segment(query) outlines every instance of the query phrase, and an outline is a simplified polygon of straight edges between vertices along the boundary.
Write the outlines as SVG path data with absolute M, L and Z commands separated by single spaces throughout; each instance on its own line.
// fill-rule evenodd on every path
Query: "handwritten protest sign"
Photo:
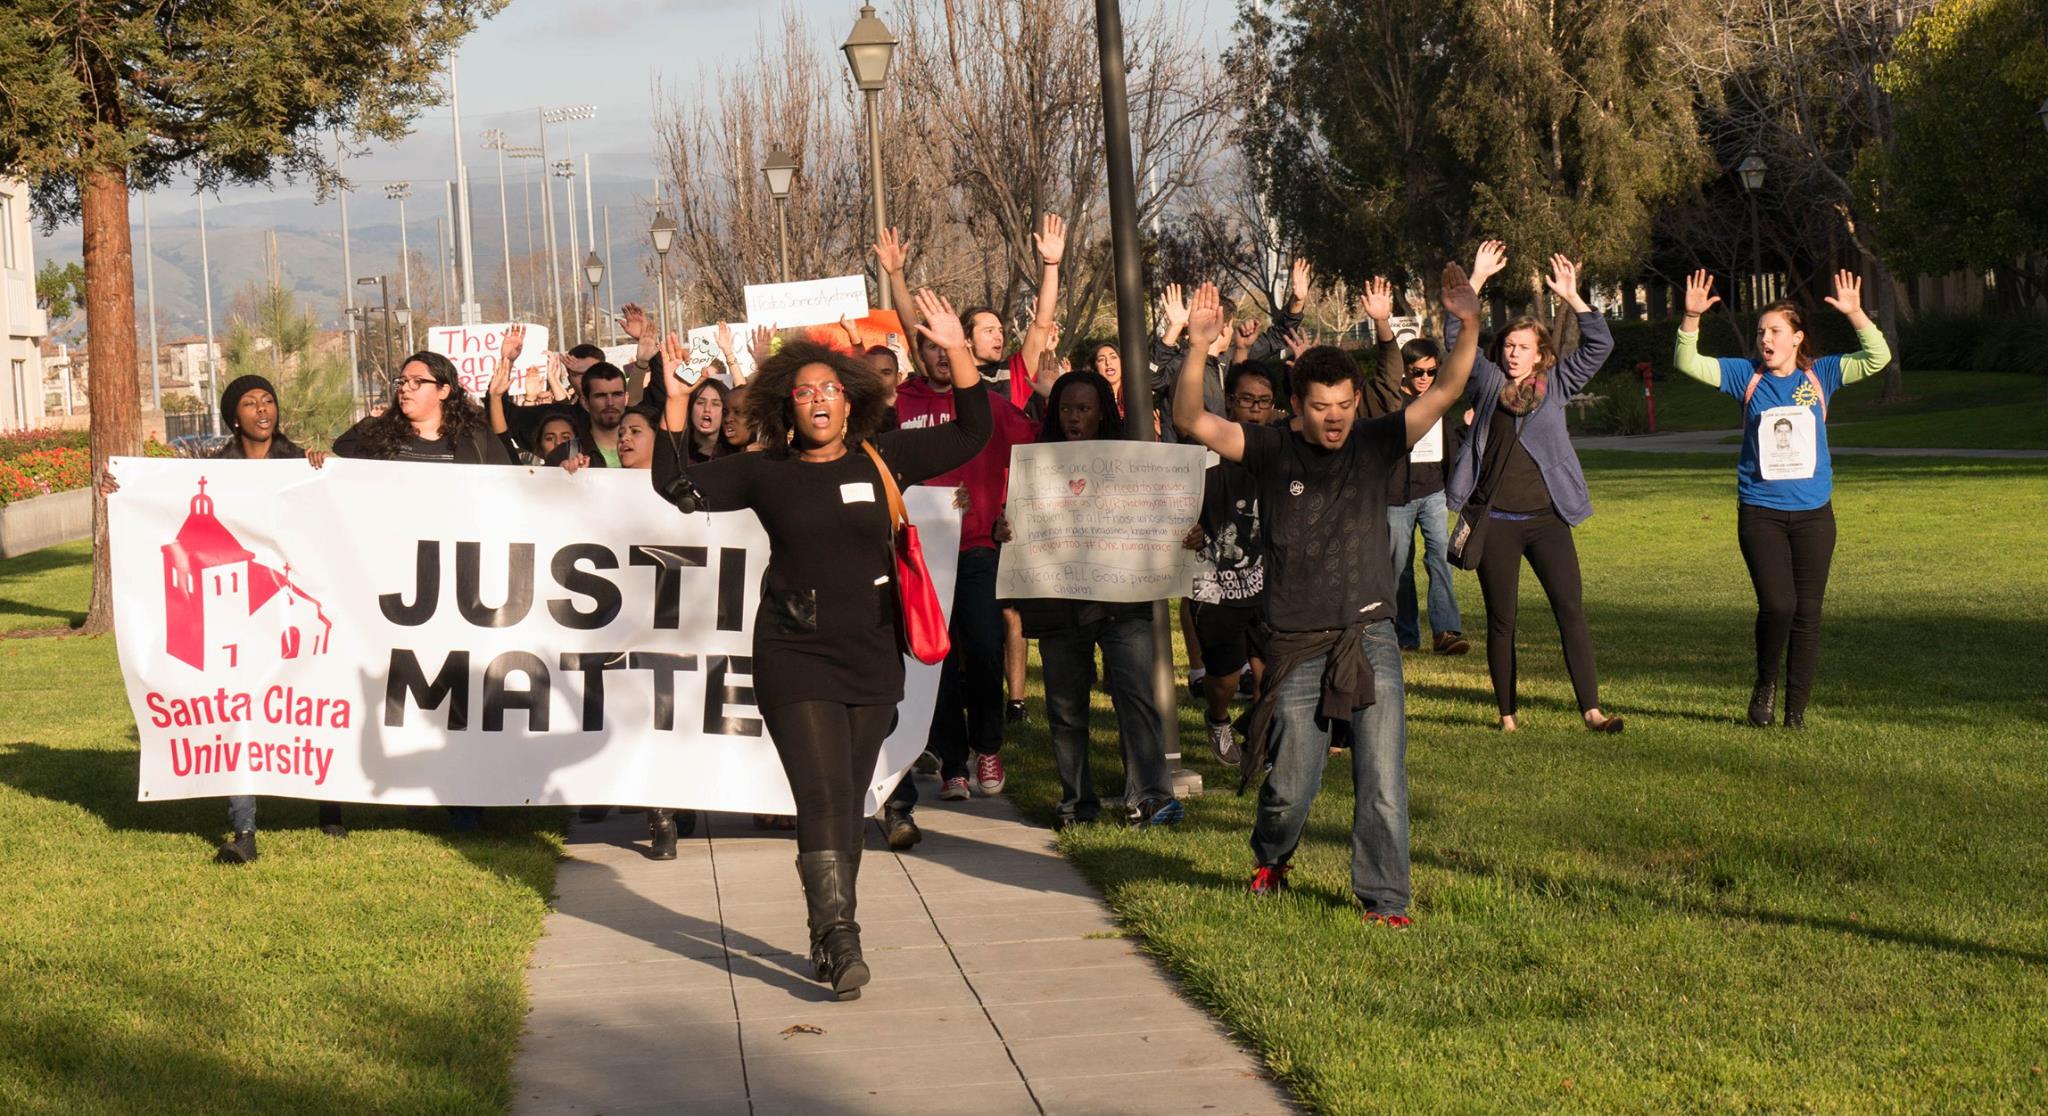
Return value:
M 1141 602 L 1190 594 L 1197 556 L 1182 545 L 1188 530 L 1197 521 L 1204 483 L 1205 450 L 1199 445 L 1090 441 L 1013 446 L 1006 513 L 1015 537 L 1002 549 L 996 591 L 1001 598 L 1055 598 L 1108 602 Z
M 841 318 L 856 319 L 866 316 L 869 310 L 864 275 L 853 275 L 786 283 L 749 285 L 744 288 L 747 321 L 772 325 L 782 328 L 837 322 Z
M 462 326 L 436 326 L 428 330 L 427 350 L 446 356 L 454 363 L 458 377 L 465 391 L 472 396 L 483 396 L 496 369 L 499 345 L 510 322 Z M 516 393 L 525 372 L 544 366 L 549 345 L 549 329 L 544 325 L 526 324 L 523 347 L 514 365 L 514 388 Z

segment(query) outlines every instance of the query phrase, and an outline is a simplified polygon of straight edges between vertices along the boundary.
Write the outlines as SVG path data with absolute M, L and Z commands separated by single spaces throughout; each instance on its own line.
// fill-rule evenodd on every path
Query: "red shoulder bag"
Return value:
M 917 528 L 908 519 L 900 490 L 891 472 L 872 444 L 863 442 L 863 448 L 875 465 L 881 477 L 890 513 L 902 630 L 910 655 L 929 666 L 941 663 L 950 651 L 950 639 L 946 618 L 924 560 Z

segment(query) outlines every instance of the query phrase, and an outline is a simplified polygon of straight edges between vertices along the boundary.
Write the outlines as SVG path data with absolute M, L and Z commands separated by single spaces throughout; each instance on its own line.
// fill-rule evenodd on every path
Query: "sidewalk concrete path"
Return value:
M 873 980 L 858 1001 L 840 1003 L 810 977 L 805 907 L 796 875 L 793 833 L 756 831 L 746 816 L 706 815 L 671 863 L 646 860 L 646 816 L 632 813 L 573 827 L 557 879 L 557 900 L 527 971 L 532 1005 L 515 1070 L 514 1114 L 717 1114 L 721 1116 L 967 1113 L 985 1116 L 1291 1113 L 1296 1110 L 1259 1064 L 1127 939 L 1097 894 L 1055 850 L 1051 832 L 1026 824 L 1003 798 L 937 804 L 930 780 L 917 816 L 927 836 L 912 852 L 892 855 L 872 822 L 860 876 L 858 913 Z
M 1580 449 L 1607 450 L 1631 452 L 1720 454 L 1732 456 L 1739 452 L 1741 443 L 1724 441 L 1742 435 L 1740 430 L 1675 432 L 1626 436 L 1575 436 L 1571 441 Z M 1830 445 L 1830 453 L 1836 456 L 1851 455 L 1896 457 L 1940 457 L 1986 459 L 2048 459 L 2048 450 L 1936 448 L 1852 447 Z

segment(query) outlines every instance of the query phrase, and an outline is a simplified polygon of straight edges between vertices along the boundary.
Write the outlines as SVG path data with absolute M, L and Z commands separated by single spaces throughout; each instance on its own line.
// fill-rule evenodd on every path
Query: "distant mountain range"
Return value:
M 333 201 L 317 205 L 309 198 L 280 198 L 208 205 L 206 245 L 211 264 L 215 327 L 224 333 L 237 292 L 265 281 L 266 234 L 275 231 L 283 281 L 328 329 L 341 325 L 343 274 L 339 206 Z M 201 249 L 196 213 L 151 216 L 160 340 L 205 331 Z M 613 277 L 618 301 L 652 301 L 652 293 L 642 289 L 652 266 L 645 181 L 596 176 L 592 197 L 599 209 L 597 235 L 603 237 L 603 208 L 610 206 L 614 251 L 596 246 L 608 269 L 624 264 Z M 350 260 L 354 276 L 392 275 L 392 300 L 398 300 L 399 204 L 385 199 L 380 190 L 349 195 Z M 474 285 L 488 321 L 502 316 L 503 241 L 496 179 L 488 173 L 473 176 L 472 252 L 478 275 Z M 405 208 L 409 248 L 432 268 L 441 260 L 435 225 L 448 211 L 438 184 L 418 183 Z M 507 184 L 511 235 L 516 257 L 526 254 L 529 204 L 534 249 L 545 251 L 541 201 L 537 190 L 524 202 L 517 184 Z M 80 229 L 75 224 L 34 240 L 35 262 L 81 260 Z M 148 290 L 140 198 L 131 203 L 138 325 L 147 326 Z M 553 180 L 561 252 L 569 248 L 560 180 Z M 376 300 L 374 289 L 358 287 L 357 303 Z M 579 183 L 577 217 L 581 237 L 583 196 Z

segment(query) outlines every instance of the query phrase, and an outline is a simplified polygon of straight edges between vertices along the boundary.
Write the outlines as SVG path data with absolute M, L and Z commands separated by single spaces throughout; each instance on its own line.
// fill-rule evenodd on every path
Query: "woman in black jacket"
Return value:
M 884 386 L 863 361 L 811 342 L 792 342 L 761 364 L 749 384 L 745 417 L 767 449 L 692 465 L 683 442 L 691 432 L 691 399 L 705 380 L 686 385 L 673 370 L 686 367 L 673 334 L 664 357 L 667 397 L 652 478 L 655 490 L 685 511 L 754 511 L 771 545 L 754 628 L 755 701 L 787 777 L 796 805 L 798 867 L 809 911 L 813 966 L 842 999 L 855 999 L 871 975 L 861 953 L 855 896 L 866 792 L 904 689 L 903 641 L 889 507 L 881 467 L 904 489 L 956 468 L 973 458 L 988 439 L 991 421 L 987 392 L 952 306 L 925 290 L 917 296 L 921 332 L 946 349 L 953 378 L 956 420 L 936 427 L 879 433 L 888 409 Z

